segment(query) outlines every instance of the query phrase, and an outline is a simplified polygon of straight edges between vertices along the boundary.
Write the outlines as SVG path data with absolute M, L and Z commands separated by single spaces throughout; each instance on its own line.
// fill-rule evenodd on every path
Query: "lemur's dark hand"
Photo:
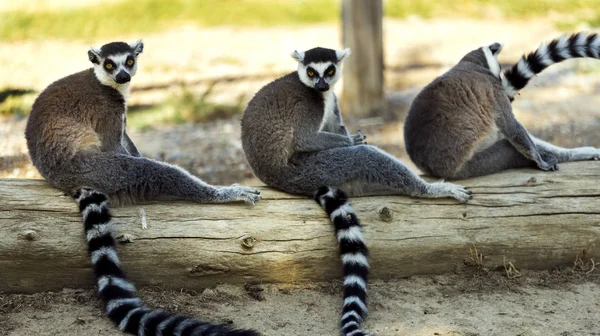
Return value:
M 553 158 L 550 158 L 545 161 L 540 158 L 538 163 L 537 161 L 537 165 L 539 169 L 546 171 L 558 171 L 559 169 L 557 162 L 558 163 L 557 159 Z
M 362 134 L 360 130 L 357 130 L 357 134 L 351 136 L 355 145 L 367 144 L 366 140 L 366 136 Z

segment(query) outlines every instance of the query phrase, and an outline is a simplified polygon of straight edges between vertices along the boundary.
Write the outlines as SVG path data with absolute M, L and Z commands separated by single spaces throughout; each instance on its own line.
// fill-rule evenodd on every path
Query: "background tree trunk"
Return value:
M 491 269 L 502 268 L 506 259 L 519 268 L 544 269 L 573 263 L 577 257 L 598 259 L 600 249 L 589 249 L 600 240 L 600 169 L 598 162 L 563 163 L 559 172 L 544 172 L 532 169 L 511 171 L 491 176 L 458 182 L 474 191 L 474 199 L 464 205 L 449 199 L 419 199 L 400 196 L 360 197 L 351 200 L 364 226 L 364 233 L 370 252 L 372 279 L 388 279 L 423 274 L 453 273 L 467 261 Z M 204 205 L 181 202 L 114 208 L 116 236 L 128 236 L 133 242 L 119 245 L 118 250 L 125 270 L 138 286 L 157 285 L 173 288 L 199 289 L 219 283 L 328 281 L 341 279 L 341 264 L 332 226 L 326 215 L 313 200 L 285 194 L 264 188 L 262 201 L 253 206 L 241 204 Z M 0 291 L 31 292 L 60 289 L 64 287 L 89 288 L 93 286 L 92 273 L 84 239 L 82 219 L 73 200 L 39 180 L 0 179 Z M 143 229 L 140 208 L 145 210 L 147 227 Z
M 351 48 L 352 54 L 344 61 L 343 88 L 341 107 L 344 114 L 359 117 L 381 116 L 385 109 L 383 68 L 384 64 L 383 55 L 383 40 L 382 25 L 383 9 L 382 0 L 343 0 L 342 4 L 343 44 L 345 48 Z

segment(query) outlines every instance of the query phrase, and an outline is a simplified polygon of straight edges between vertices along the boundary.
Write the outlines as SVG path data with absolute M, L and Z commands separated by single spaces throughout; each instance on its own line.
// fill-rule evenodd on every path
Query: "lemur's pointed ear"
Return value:
M 305 55 L 305 53 L 304 52 L 300 52 L 296 50 L 294 50 L 291 55 L 291 57 L 295 59 L 295 60 L 299 62 L 303 62 Z
M 345 58 L 351 54 L 351 50 L 348 48 L 346 48 L 342 50 L 336 50 L 336 54 L 337 60 L 338 63 L 342 62 Z
M 100 52 L 99 50 L 94 48 L 90 48 L 88 51 L 88 57 L 91 62 L 95 64 L 100 64 Z
M 490 45 L 489 44 L 489 48 L 493 55 L 496 56 L 499 54 L 503 47 L 503 44 L 498 42 L 496 42 Z
M 144 46 L 142 41 L 141 39 L 131 44 L 130 45 L 130 46 L 133 50 L 136 57 L 143 52 L 143 48 Z

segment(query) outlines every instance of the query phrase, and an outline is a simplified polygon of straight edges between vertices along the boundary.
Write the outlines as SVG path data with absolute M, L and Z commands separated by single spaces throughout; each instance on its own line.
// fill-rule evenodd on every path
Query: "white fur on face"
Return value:
M 484 46 L 483 45 L 482 50 L 484 53 L 487 63 L 489 71 L 496 77 L 500 78 L 500 65 L 496 57 L 497 55 L 498 54 L 494 55 L 490 49 L 489 46 Z
M 99 58 L 99 64 L 93 64 L 94 68 L 94 72 L 98 80 L 104 85 L 110 86 L 118 90 L 122 94 L 125 99 L 127 99 L 129 94 L 130 82 L 122 84 L 117 83 L 115 79 L 117 74 L 122 71 L 124 71 L 132 77 L 137 73 L 137 57 L 134 56 L 135 63 L 132 68 L 127 67 L 126 64 L 127 57 L 133 54 L 128 53 L 124 53 L 122 54 L 111 55 L 106 58 L 112 60 L 116 65 L 116 66 L 112 73 L 108 73 L 104 68 L 104 58 Z
M 299 61 L 298 66 L 298 72 L 300 79 L 303 83 L 309 87 L 313 88 L 318 81 L 320 77 L 323 77 L 324 81 L 329 84 L 329 90 L 332 90 L 333 87 L 341 77 L 341 70 L 338 64 L 330 62 L 322 62 L 316 63 L 312 62 L 307 65 L 305 65 Z M 324 77 L 325 72 L 332 64 L 336 70 L 334 75 L 330 76 Z M 313 69 L 317 72 L 317 75 L 312 78 L 308 77 L 307 70 L 309 67 Z

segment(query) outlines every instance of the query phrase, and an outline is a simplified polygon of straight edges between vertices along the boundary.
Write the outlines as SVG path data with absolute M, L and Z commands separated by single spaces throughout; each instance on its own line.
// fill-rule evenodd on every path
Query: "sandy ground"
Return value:
M 510 280 L 502 273 L 488 273 L 478 270 L 469 269 L 458 274 L 429 277 L 422 276 L 390 281 L 376 281 L 369 285 L 369 299 L 370 311 L 365 326 L 367 330 L 381 336 L 403 335 L 426 336 L 432 335 L 457 336 L 495 335 L 550 336 L 600 335 L 599 304 L 600 278 L 598 272 L 588 274 L 570 269 L 548 272 L 524 272 L 520 278 Z M 202 317 L 214 322 L 233 323 L 237 326 L 256 329 L 266 336 L 295 335 L 337 335 L 340 301 L 339 284 L 313 284 L 306 286 L 263 285 L 243 288 L 223 285 L 197 293 L 166 291 L 158 289 L 143 289 L 140 294 L 153 306 Z M 33 295 L 0 295 L 0 312 L 12 312 L 0 317 L 0 326 L 5 328 L 0 334 L 29 336 L 46 335 L 120 335 L 102 314 L 100 305 L 91 290 L 65 290 L 60 293 L 41 293 Z
M 370 314 L 366 327 L 379 335 L 600 335 L 599 302 L 600 283 L 597 269 L 589 274 L 567 269 L 555 272 L 524 272 L 519 279 L 508 279 L 504 274 L 467 271 L 435 277 L 422 276 L 385 282 L 378 280 L 370 285 Z M 186 27 L 144 37 L 146 48 L 138 75 L 134 81 L 131 104 L 153 104 L 161 101 L 182 82 L 199 91 L 211 81 L 226 76 L 231 79 L 216 86 L 215 101 L 228 101 L 242 93 L 248 97 L 278 74 L 293 70 L 294 65 L 288 55 L 295 48 L 308 48 L 317 45 L 336 47 L 340 44 L 336 25 L 317 25 L 304 28 L 251 29 L 217 28 L 208 30 Z M 360 127 L 369 137 L 369 143 L 378 145 L 411 165 L 403 149 L 402 119 L 413 97 L 422 86 L 453 64 L 466 52 L 484 43 L 498 40 L 506 42 L 501 61 L 507 63 L 516 60 L 520 53 L 533 48 L 541 41 L 558 35 L 548 22 L 455 21 L 443 20 L 427 21 L 412 19 L 405 21 L 385 21 L 386 80 L 394 121 L 378 118 L 366 120 L 346 119 L 352 128 Z M 307 284 L 295 286 L 264 285 L 262 292 L 249 294 L 244 288 L 222 285 L 200 293 L 176 292 L 159 289 L 143 289 L 141 295 L 153 305 L 244 327 L 253 327 L 267 335 L 336 335 L 340 301 L 339 284 Z M 600 85 L 597 68 L 590 61 L 572 62 L 550 68 L 532 83 L 514 103 L 515 114 L 534 134 L 561 146 L 599 145 Z M 146 131 L 132 130 L 131 136 L 146 156 L 179 164 L 211 183 L 256 183 L 241 152 L 238 117 L 199 125 L 158 125 Z M 0 335 L 119 335 L 104 317 L 92 291 L 67 289 L 60 293 L 39 293 L 34 295 L 0 294 Z M 0 86 L 39 90 L 58 78 L 88 66 L 85 53 L 91 41 L 51 41 L 7 43 L 0 40 Z M 23 134 L 25 119 L 0 119 L 0 177 L 39 177 L 28 162 Z M 39 62 L 38 55 L 44 55 L 44 62 Z

